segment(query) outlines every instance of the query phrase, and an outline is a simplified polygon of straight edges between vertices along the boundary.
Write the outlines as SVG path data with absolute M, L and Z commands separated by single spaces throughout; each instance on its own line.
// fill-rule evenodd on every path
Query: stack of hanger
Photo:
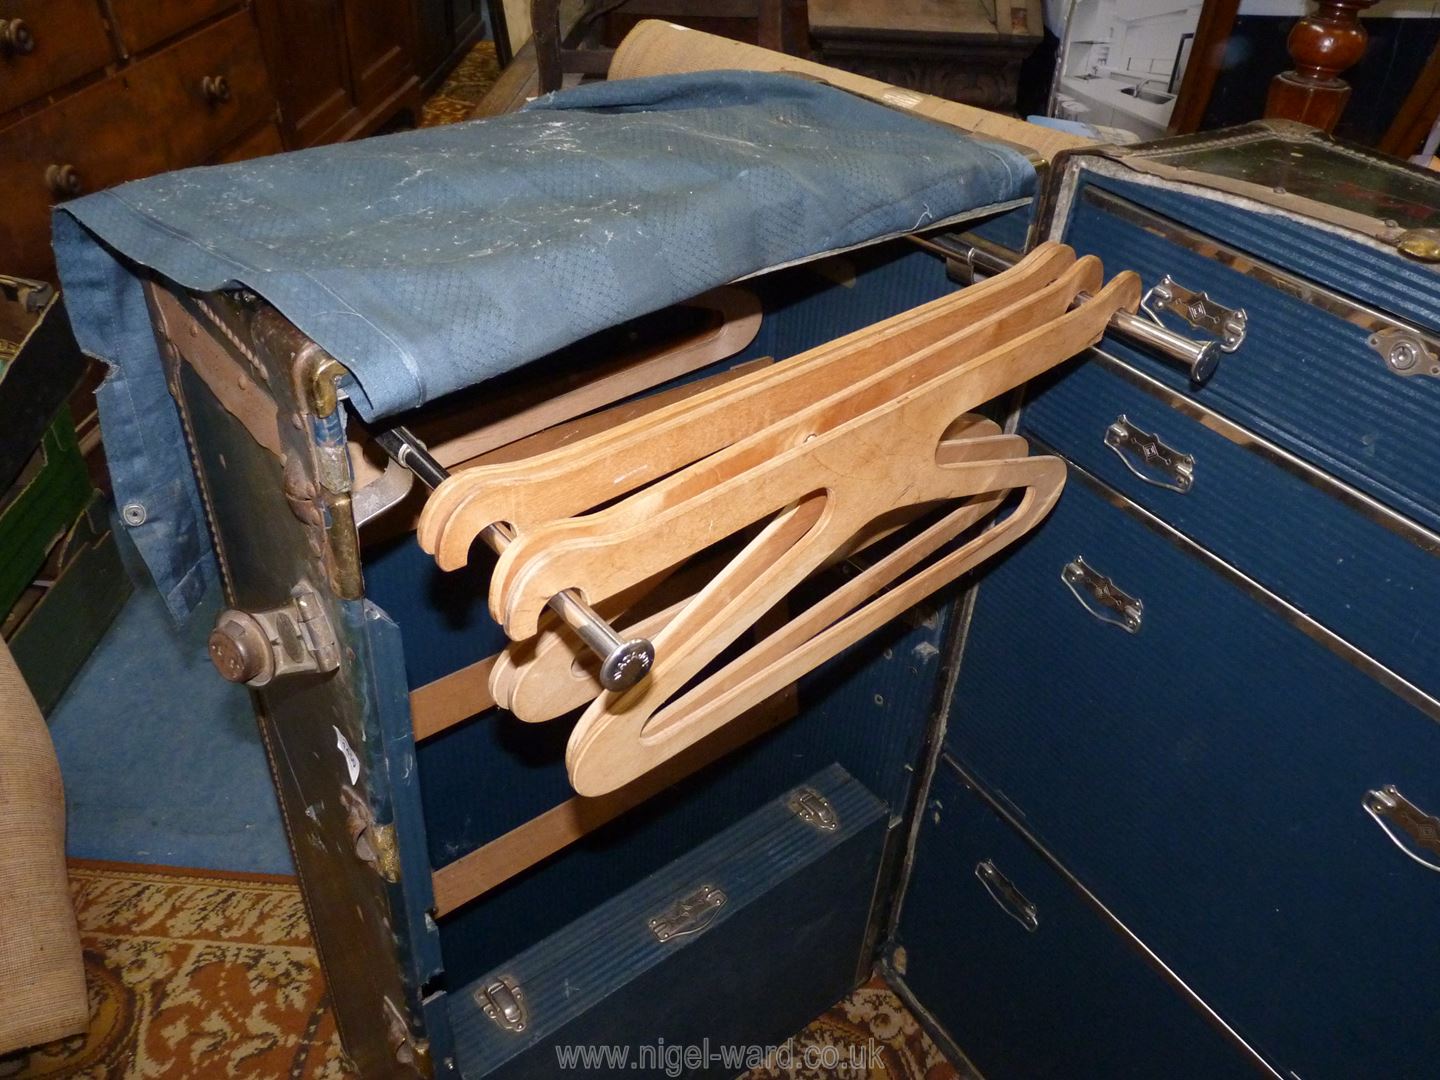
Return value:
M 590 702 L 569 739 L 566 761 L 571 783 L 584 796 L 620 788 L 710 734 L 1026 533 L 1054 506 L 1066 474 L 1058 457 L 1029 455 L 1027 443 L 971 411 L 1098 342 L 1112 313 L 1138 307 L 1141 282 L 1127 271 L 1103 286 L 1100 261 L 1045 243 L 1009 271 L 703 393 L 537 456 L 457 472 L 436 489 L 419 520 L 418 541 L 446 571 L 465 565 L 479 533 L 502 522 L 516 535 L 497 562 L 489 591 L 490 610 L 512 641 L 490 676 L 495 701 L 524 721 L 546 721 Z M 603 691 L 575 633 L 543 611 L 548 599 L 571 588 L 629 633 L 653 637 L 656 657 L 650 677 L 623 691 Z M 791 612 L 786 601 L 806 579 L 869 548 L 864 567 L 803 610 Z

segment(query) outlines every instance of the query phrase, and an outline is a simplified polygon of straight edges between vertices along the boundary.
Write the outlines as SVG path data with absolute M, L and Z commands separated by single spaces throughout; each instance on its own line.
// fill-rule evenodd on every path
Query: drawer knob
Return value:
M 84 186 L 80 175 L 72 164 L 52 164 L 46 167 L 44 177 L 47 186 L 56 197 L 67 198 L 77 196 L 83 192 Z
M 231 93 L 228 81 L 224 75 L 207 75 L 202 78 L 201 83 L 202 93 L 207 100 L 213 104 L 221 104 L 230 101 Z
M 29 27 L 21 18 L 0 19 L 0 51 L 7 55 L 25 55 L 34 51 L 35 39 Z

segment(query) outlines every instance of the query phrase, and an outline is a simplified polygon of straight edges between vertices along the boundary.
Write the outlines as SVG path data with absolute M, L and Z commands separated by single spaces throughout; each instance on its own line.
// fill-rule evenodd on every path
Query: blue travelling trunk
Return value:
M 506 642 L 484 609 L 491 560 L 445 575 L 405 528 L 359 531 L 334 360 L 269 304 L 240 290 L 195 293 L 152 277 L 146 286 L 232 608 L 261 613 L 296 646 L 290 672 L 257 688 L 256 705 L 346 1049 L 363 1076 L 554 1076 L 569 1049 L 741 1046 L 779 1042 L 879 965 L 942 1046 L 989 1077 L 1424 1076 L 1440 1054 L 1435 917 L 1440 914 L 1439 537 L 1440 278 L 1433 266 L 1440 180 L 1288 125 L 1260 124 L 1213 136 L 1062 154 L 1034 204 L 991 206 L 916 245 L 894 238 L 743 280 L 763 318 L 746 350 L 689 378 L 807 349 L 943 294 L 1037 239 L 1057 239 L 1143 277 L 1148 318 L 1195 340 L 1233 345 L 1203 386 L 1118 332 L 1030 387 L 1009 426 L 1070 465 L 1067 488 L 1050 518 L 991 565 L 848 650 L 757 711 L 747 737 L 628 802 L 572 799 L 563 764 L 570 719 L 527 725 L 483 705 L 484 661 Z M 455 416 L 624 340 L 665 341 L 673 314 L 641 317 L 401 419 L 417 424 Z M 220 351 L 274 407 L 261 445 L 249 397 L 220 382 L 196 341 Z M 843 565 L 804 587 L 822 594 L 852 571 Z M 443 699 L 447 721 L 417 729 Z
M 475 666 L 506 643 L 483 606 L 491 561 L 443 574 L 404 528 L 372 538 L 357 550 L 348 501 L 329 500 L 326 515 L 306 509 L 326 496 L 294 475 L 344 447 L 326 388 L 325 355 L 272 310 L 232 294 L 184 295 L 164 314 L 166 331 L 185 341 L 185 326 L 246 347 L 273 376 L 265 384 L 280 408 L 310 420 L 280 426 L 284 458 L 266 450 L 189 361 L 170 364 L 232 607 L 300 623 L 319 596 L 340 657 L 338 669 L 275 678 L 256 693 L 257 708 L 345 1046 L 363 1076 L 553 1075 L 556 1045 L 692 1046 L 764 1046 L 781 1042 L 869 975 L 890 892 L 882 886 L 904 854 L 905 829 L 942 684 L 952 596 L 943 594 L 848 650 L 757 711 L 749 741 L 620 814 L 606 799 L 577 800 L 567 784 L 563 751 L 574 717 L 528 725 L 486 707 Z M 769 356 L 788 356 L 952 290 L 942 262 L 903 243 L 887 243 L 747 281 L 764 314 L 756 341 L 721 368 Z M 722 918 L 678 949 L 647 944 L 644 925 L 656 907 L 693 895 L 695 872 L 731 836 L 755 843 L 724 871 L 738 875 Z M 815 832 L 784 809 L 788 794 L 808 783 L 838 812 L 838 832 Z M 460 679 L 450 719 L 442 730 L 418 732 L 415 692 Z M 522 1000 L 534 1024 L 521 1033 L 502 1025 L 506 1007 Z M 588 993 L 569 997 L 563 1023 L 548 1014 L 558 995 L 593 978 Z M 805 587 L 822 592 L 844 578 L 842 567 Z M 659 330 L 642 318 L 624 332 L 646 340 Z
M 889 960 L 899 980 L 987 1077 L 1336 1077 L 1433 1075 L 1440 1047 L 1435 921 L 1440 912 L 1440 542 L 1434 530 L 1440 508 L 1440 278 L 1431 244 L 1440 213 L 1436 176 L 1277 121 L 1221 133 L 1063 155 L 1037 211 L 1037 233 L 1141 274 L 1150 318 L 1195 337 L 1244 334 L 1203 385 L 1118 334 L 1028 387 L 1015 424 L 1035 448 L 1061 453 L 1070 465 L 1067 491 L 1046 522 L 987 569 L 969 602 L 960 668 Z

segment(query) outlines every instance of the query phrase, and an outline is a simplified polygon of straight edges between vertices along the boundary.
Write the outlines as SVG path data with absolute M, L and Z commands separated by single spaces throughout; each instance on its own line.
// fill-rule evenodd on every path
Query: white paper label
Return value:
M 357 783 L 360 773 L 360 762 L 344 735 L 337 726 L 331 725 L 336 735 L 336 744 L 344 757 L 349 775 L 351 784 Z

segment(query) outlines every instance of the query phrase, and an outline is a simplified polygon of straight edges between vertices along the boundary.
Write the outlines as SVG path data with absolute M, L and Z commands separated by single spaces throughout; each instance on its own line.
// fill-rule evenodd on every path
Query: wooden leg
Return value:
M 1296 68 L 1276 76 L 1271 82 L 1264 116 L 1300 121 L 1328 132 L 1333 130 L 1348 101 L 1351 87 L 1339 76 L 1363 57 L 1368 36 L 1358 17 L 1360 13 L 1374 4 L 1377 0 L 1321 0 L 1315 14 L 1300 20 L 1292 30 L 1286 43 Z

